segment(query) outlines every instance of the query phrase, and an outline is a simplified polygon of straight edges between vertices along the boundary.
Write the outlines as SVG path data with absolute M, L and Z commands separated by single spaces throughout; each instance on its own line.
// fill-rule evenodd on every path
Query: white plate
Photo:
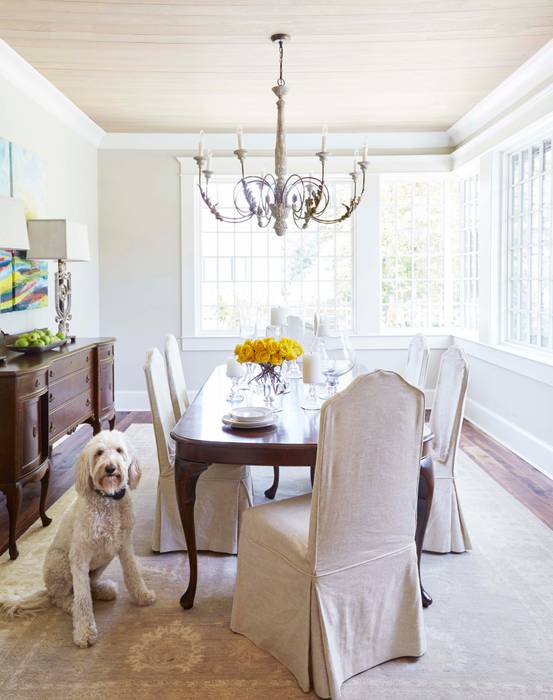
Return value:
M 235 407 L 230 411 L 231 418 L 241 422 L 258 422 L 264 420 L 272 415 L 272 410 L 264 407 L 245 407 Z
M 255 422 L 250 420 L 245 422 L 233 418 L 231 414 L 227 414 L 222 417 L 223 422 L 226 426 L 243 429 L 252 429 L 266 427 L 273 425 L 275 422 L 275 416 L 271 414 L 262 420 Z

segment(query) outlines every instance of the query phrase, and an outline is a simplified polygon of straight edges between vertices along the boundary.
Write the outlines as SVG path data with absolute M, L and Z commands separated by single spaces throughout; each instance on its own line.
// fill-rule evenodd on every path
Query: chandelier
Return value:
M 211 168 L 211 155 L 204 157 L 203 131 L 200 136 L 198 155 L 194 157 L 198 167 L 198 185 L 202 199 L 217 220 L 235 224 L 245 222 L 255 217 L 259 227 L 266 228 L 273 220 L 275 233 L 282 237 L 286 232 L 290 215 L 298 228 L 305 230 L 312 221 L 324 224 L 335 224 L 349 218 L 358 206 L 364 192 L 367 166 L 367 146 L 364 147 L 362 160 L 357 161 L 357 151 L 354 156 L 353 169 L 350 175 L 353 182 L 351 199 L 346 203 L 342 203 L 343 211 L 335 218 L 323 218 L 330 204 L 330 195 L 325 180 L 325 165 L 330 155 L 326 148 L 327 131 L 323 129 L 321 150 L 316 153 L 321 165 L 320 179 L 311 175 L 305 177 L 295 174 L 288 175 L 284 112 L 285 102 L 284 98 L 288 91 L 283 75 L 283 43 L 290 38 L 287 34 L 279 33 L 271 36 L 271 41 L 278 43 L 280 72 L 277 84 L 271 89 L 277 98 L 277 120 L 274 162 L 275 174 L 255 176 L 245 175 L 245 164 L 247 153 L 243 146 L 242 129 L 238 130 L 238 148 L 234 152 L 240 163 L 241 177 L 234 187 L 233 194 L 235 216 L 225 216 L 220 213 L 218 203 L 213 202 L 209 194 L 209 182 L 213 174 Z

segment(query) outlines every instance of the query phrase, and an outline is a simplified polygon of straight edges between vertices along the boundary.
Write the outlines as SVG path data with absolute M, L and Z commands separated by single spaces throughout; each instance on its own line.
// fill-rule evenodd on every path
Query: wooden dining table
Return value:
M 214 370 L 172 432 L 176 444 L 175 461 L 175 480 L 178 505 L 186 542 L 189 562 L 189 584 L 179 602 L 185 610 L 193 607 L 198 582 L 198 564 L 194 520 L 197 478 L 213 463 L 276 466 L 304 466 L 310 468 L 312 484 L 316 460 L 320 412 L 301 408 L 303 383 L 294 379 L 289 393 L 282 396 L 282 409 L 276 415 L 275 426 L 257 429 L 236 429 L 225 426 L 220 418 L 231 409 L 226 399 L 230 389 L 230 380 L 226 377 L 224 366 L 219 366 Z M 423 542 L 434 489 L 434 477 L 429 448 L 433 437 L 426 425 L 421 446 L 416 542 L 420 577 L 420 562 Z M 425 608 L 432 603 L 432 599 L 421 584 L 422 603 Z M 245 403 L 252 402 L 251 394 Z

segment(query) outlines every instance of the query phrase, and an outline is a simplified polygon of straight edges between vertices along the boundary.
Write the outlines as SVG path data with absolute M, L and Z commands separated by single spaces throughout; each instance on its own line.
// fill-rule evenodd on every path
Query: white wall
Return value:
M 179 167 L 174 155 L 165 152 L 99 151 L 100 284 L 100 328 L 102 335 L 117 336 L 116 384 L 119 409 L 146 408 L 143 366 L 147 349 L 155 345 L 162 346 L 164 336 L 168 331 L 180 336 L 181 291 Z M 198 383 L 192 370 L 189 382 L 195 388 Z
M 57 118 L 53 116 L 11 83 L 0 76 L 0 136 L 16 143 L 34 152 L 44 160 L 46 167 L 46 178 L 45 217 L 69 218 L 87 224 L 90 240 L 91 263 L 74 263 L 69 266 L 73 276 L 73 320 L 70 328 L 79 336 L 97 336 L 99 332 L 97 207 L 97 147 Z M 0 328 L 9 333 L 21 332 L 39 326 L 55 328 L 54 283 L 53 275 L 56 265 L 50 262 L 49 287 L 49 304 L 47 308 L 37 310 L 5 313 L 0 315 Z

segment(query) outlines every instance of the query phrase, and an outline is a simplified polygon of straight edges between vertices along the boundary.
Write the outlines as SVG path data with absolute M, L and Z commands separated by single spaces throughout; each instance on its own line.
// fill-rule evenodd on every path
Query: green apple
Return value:
M 23 337 L 19 337 L 16 341 L 15 343 L 16 347 L 28 347 L 29 345 L 29 343 L 27 339 Z
M 64 333 L 61 331 L 60 331 L 54 336 L 60 340 L 64 340 L 65 338 L 65 333 Z

